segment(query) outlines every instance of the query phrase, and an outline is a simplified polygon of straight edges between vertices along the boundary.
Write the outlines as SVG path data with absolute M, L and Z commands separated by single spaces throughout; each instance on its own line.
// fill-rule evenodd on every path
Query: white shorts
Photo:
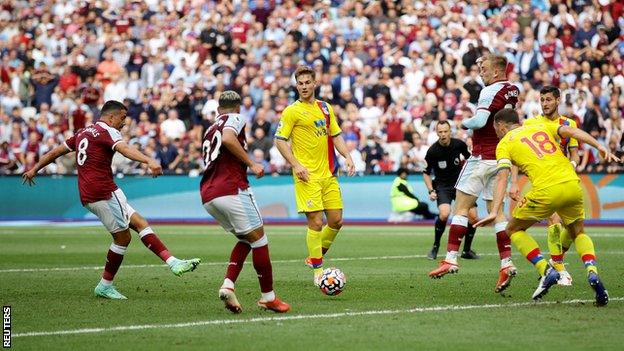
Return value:
M 493 200 L 494 180 L 497 173 L 497 160 L 482 160 L 471 156 L 464 165 L 457 181 L 455 188 L 469 195 L 477 197 L 482 194 L 483 200 Z
M 262 226 L 263 222 L 251 188 L 239 191 L 238 195 L 228 195 L 219 197 L 203 204 L 204 207 L 209 214 L 216 219 L 223 228 L 237 236 L 243 236 Z
M 111 198 L 107 200 L 103 200 L 86 204 L 85 207 L 99 218 L 102 223 L 110 233 L 115 233 L 123 231 L 129 228 L 130 218 L 136 211 L 127 203 L 127 200 L 125 195 L 121 189 L 117 189 L 111 194 Z

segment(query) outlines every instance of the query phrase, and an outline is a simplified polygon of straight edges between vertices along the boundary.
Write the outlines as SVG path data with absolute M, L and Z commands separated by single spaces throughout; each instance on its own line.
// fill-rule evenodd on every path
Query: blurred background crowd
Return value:
M 462 119 L 473 115 L 482 85 L 475 62 L 479 56 L 489 52 L 503 54 L 509 59 L 509 80 L 521 89 L 518 110 L 525 119 L 540 113 L 539 88 L 552 84 L 562 89 L 560 111 L 621 156 L 624 145 L 624 2 L 614 0 L 368 1 L 334 0 L 315 1 L 101 0 L 4 0 L 0 8 L 0 174 L 18 174 L 33 166 L 39 157 L 79 129 L 98 120 L 98 107 L 108 99 L 123 101 L 130 109 L 122 133 L 127 142 L 160 161 L 166 173 L 199 175 L 203 167 L 201 144 L 203 131 L 214 121 L 219 93 L 232 88 L 243 96 L 242 114 L 247 120 L 247 144 L 251 157 L 265 166 L 266 173 L 289 173 L 287 164 L 273 145 L 273 137 L 283 109 L 297 98 L 292 75 L 298 64 L 314 67 L 319 84 L 316 97 L 332 103 L 359 174 L 385 174 L 402 167 L 421 172 L 428 147 L 436 141 L 435 122 L 449 119 L 455 137 L 471 142 L 469 133 L 455 127 Z M 579 172 L 622 172 L 622 165 L 602 163 L 595 151 L 581 144 Z M 74 173 L 76 163 L 69 154 L 41 171 L 48 174 Z M 115 173 L 144 174 L 144 167 L 117 155 L 113 163 Z

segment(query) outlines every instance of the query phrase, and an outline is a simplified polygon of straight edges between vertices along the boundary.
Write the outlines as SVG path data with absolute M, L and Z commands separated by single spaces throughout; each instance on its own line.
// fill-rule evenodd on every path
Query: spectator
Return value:
M 161 133 L 170 140 L 179 139 L 183 137 L 186 131 L 186 127 L 183 121 L 178 118 L 178 113 L 176 109 L 172 109 L 167 112 L 167 119 L 163 121 L 160 125 Z

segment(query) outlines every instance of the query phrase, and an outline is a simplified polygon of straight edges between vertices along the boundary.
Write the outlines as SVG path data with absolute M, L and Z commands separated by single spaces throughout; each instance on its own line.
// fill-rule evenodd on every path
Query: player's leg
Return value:
M 572 285 L 572 276 L 566 271 L 563 259 L 564 253 L 562 249 L 561 240 L 562 236 L 569 237 L 569 234 L 565 228 L 561 223 L 561 219 L 556 212 L 548 219 L 547 238 L 548 246 L 551 258 L 550 263 L 560 274 L 560 279 L 557 284 L 567 286 Z
M 468 215 L 468 230 L 465 236 L 461 258 L 468 259 L 477 259 L 480 257 L 472 249 L 472 243 L 476 232 L 476 228 L 472 225 L 477 221 L 478 216 L 477 211 L 477 206 L 470 208 Z
M 327 224 L 323 227 L 321 232 L 322 246 L 322 252 L 323 256 L 325 255 L 333 243 L 337 235 L 342 227 L 343 221 L 343 209 L 330 209 L 324 211 L 327 219 Z
M 283 313 L 290 310 L 290 306 L 286 303 L 280 300 L 276 295 L 273 289 L 273 277 L 272 266 L 269 253 L 268 239 L 264 232 L 263 226 L 252 231 L 242 237 L 249 243 L 251 248 L 253 265 L 256 271 L 260 286 L 261 294 L 261 298 L 257 303 L 259 307 L 279 313 Z
M 436 259 L 439 250 L 441 238 L 445 230 L 446 225 L 450 214 L 450 201 L 446 202 L 442 202 L 440 199 L 440 194 L 438 194 L 438 207 L 439 213 L 434 224 L 434 242 L 431 250 L 428 254 L 427 257 L 432 260 Z
M 88 204 L 85 207 L 98 217 L 107 230 L 111 233 L 113 240 L 108 250 L 106 262 L 102 276 L 100 281 L 94 290 L 96 296 L 113 299 L 126 299 L 126 297 L 117 291 L 113 284 L 113 280 L 123 260 L 126 251 L 131 239 L 130 233 L 128 227 L 127 217 L 123 215 L 119 202 L 113 198 Z
M 569 233 L 573 239 L 578 253 L 586 268 L 588 275 L 588 281 L 593 290 L 595 291 L 596 305 L 601 306 L 608 304 L 608 293 L 598 275 L 596 264 L 596 256 L 593 241 L 585 232 L 584 225 L 584 220 L 585 214 L 583 200 L 583 193 L 581 187 L 576 183 L 571 187 L 567 182 L 561 186 L 565 189 L 560 196 L 562 203 L 561 207 L 558 212 Z
M 343 205 L 339 185 L 337 179 L 334 177 L 324 180 L 322 186 L 322 194 L 323 206 L 327 220 L 327 224 L 322 229 L 321 235 L 322 243 L 322 254 L 324 255 L 329 250 L 342 226 L 343 222 Z
M 512 279 L 517 275 L 517 270 L 511 259 L 511 239 L 507 230 L 508 222 L 502 211 L 497 214 L 494 226 L 498 252 L 499 250 L 500 266 L 498 279 L 495 288 L 494 292 L 500 293 L 510 286 Z M 487 200 L 486 204 L 488 211 L 491 211 L 491 200 Z
M 242 308 L 235 294 L 235 285 L 238 277 L 243 268 L 246 259 L 251 249 L 249 242 L 238 236 L 238 240 L 230 253 L 230 257 L 222 285 L 219 289 L 218 294 L 219 298 L 224 302 L 226 308 L 234 313 L 242 313 Z M 243 212 L 241 203 L 236 195 L 227 195 L 229 196 L 218 197 L 202 205 L 206 211 L 221 225 L 223 229 L 236 235 L 234 224 L 236 218 L 235 213 L 239 213 Z
M 457 262 L 459 254 L 459 248 L 461 244 L 461 241 L 468 229 L 468 213 L 470 208 L 474 206 L 476 200 L 476 196 L 467 194 L 460 190 L 458 190 L 456 196 L 455 211 L 449 232 L 449 237 L 447 247 L 447 251 L 445 259 L 440 263 L 439 267 L 429 273 L 430 278 L 440 278 L 449 273 L 455 273 L 458 271 L 459 267 Z
M 199 258 L 195 258 L 187 260 L 177 258 L 171 254 L 165 245 L 153 231 L 146 219 L 128 205 L 127 208 L 130 215 L 130 221 L 129 225 L 134 231 L 138 233 L 141 240 L 144 245 L 168 265 L 170 269 L 176 276 L 180 276 L 185 273 L 195 270 L 201 261 Z
M 322 274 L 323 258 L 322 250 L 323 204 L 323 187 L 320 181 L 315 181 L 311 180 L 307 182 L 296 181 L 294 185 L 298 213 L 305 213 L 307 221 L 306 243 L 308 250 L 308 257 L 303 262 L 314 270 L 314 279 L 315 285 L 317 278 Z
M 308 257 L 305 262 L 314 270 L 314 283 L 318 286 L 318 280 L 322 274 L 323 268 L 322 239 L 323 213 L 322 211 L 317 211 L 313 212 L 305 212 L 307 223 L 306 243 L 308 250 Z
M 533 264 L 536 270 L 541 277 L 538 286 L 531 297 L 534 299 L 540 299 L 548 292 L 549 288 L 556 284 L 559 277 L 559 273 L 551 267 L 541 253 L 539 246 L 535 240 L 525 231 L 538 221 L 530 218 L 521 219 L 515 217 L 516 212 L 514 212 L 514 216 L 509 222 L 507 228 L 508 233 L 511 233 L 511 240 L 515 246 L 527 260 Z
M 131 236 L 129 230 L 127 229 L 123 231 L 111 234 L 113 237 L 113 242 L 109 248 L 103 274 L 101 279 L 94 291 L 95 295 L 101 297 L 112 299 L 127 299 L 126 297 L 117 291 L 113 284 L 113 280 L 123 260 L 127 248 L 131 240 Z

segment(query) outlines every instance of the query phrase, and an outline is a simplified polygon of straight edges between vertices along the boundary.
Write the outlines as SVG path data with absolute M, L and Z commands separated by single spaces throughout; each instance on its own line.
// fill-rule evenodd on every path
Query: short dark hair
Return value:
M 224 108 L 235 108 L 241 105 L 242 101 L 241 96 L 236 92 L 232 90 L 229 90 L 222 92 L 219 97 L 218 102 L 219 107 Z
M 546 86 L 544 86 L 540 91 L 540 95 L 544 95 L 550 93 L 552 93 L 555 98 L 559 98 L 560 96 L 560 91 L 557 87 L 550 85 Z
M 448 125 L 450 129 L 451 127 L 451 126 L 448 120 L 441 120 L 443 121 L 438 121 L 436 125 L 436 132 L 438 127 L 438 126 L 443 125 Z
M 500 122 L 508 124 L 520 124 L 520 121 L 518 113 L 513 109 L 508 108 L 504 108 L 496 113 L 494 117 L 494 121 L 496 122 Z
M 299 66 L 296 70 L 294 74 L 295 78 L 296 81 L 300 75 L 311 75 L 312 79 L 315 80 L 316 78 L 316 73 L 311 67 L 304 65 L 303 66 Z
M 404 173 L 407 174 L 409 174 L 409 170 L 407 168 L 401 167 L 397 170 L 397 176 L 399 176 Z
M 110 100 L 106 101 L 101 109 L 101 114 L 102 116 L 120 111 L 127 111 L 127 107 L 121 102 L 114 100 Z

